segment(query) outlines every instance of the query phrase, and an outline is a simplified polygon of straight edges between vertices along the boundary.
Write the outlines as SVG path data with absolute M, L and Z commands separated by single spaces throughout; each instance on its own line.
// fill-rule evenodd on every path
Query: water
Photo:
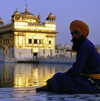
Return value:
M 46 80 L 47 80 L 52 77 L 55 73 L 61 72 L 65 72 L 68 71 L 69 67 L 70 69 L 72 65 L 62 64 L 37 64 L 21 63 L 0 63 L 0 87 L 22 87 L 37 86 L 42 86 L 46 84 Z

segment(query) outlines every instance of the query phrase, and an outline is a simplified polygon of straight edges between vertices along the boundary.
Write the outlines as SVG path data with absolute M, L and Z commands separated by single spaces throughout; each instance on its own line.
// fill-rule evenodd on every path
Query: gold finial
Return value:
M 17 8 L 16 6 L 16 10 L 17 12 Z
M 26 4 L 26 10 L 25 8 L 26 12 L 28 10 L 27 7 L 27 1 L 25 0 Z

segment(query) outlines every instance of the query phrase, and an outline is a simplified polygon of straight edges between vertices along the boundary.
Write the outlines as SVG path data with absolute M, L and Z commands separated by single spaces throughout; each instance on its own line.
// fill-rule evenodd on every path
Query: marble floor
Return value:
M 100 95 L 99 93 L 91 94 L 65 94 L 59 95 L 54 93 L 48 92 L 36 92 L 36 87 L 18 87 L 14 88 L 12 87 L 10 88 L 0 88 L 0 101 L 100 101 Z

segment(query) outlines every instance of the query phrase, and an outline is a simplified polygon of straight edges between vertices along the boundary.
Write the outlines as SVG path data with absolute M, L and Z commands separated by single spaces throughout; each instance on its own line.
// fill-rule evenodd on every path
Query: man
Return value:
M 70 25 L 70 29 L 72 37 L 72 40 L 71 40 L 73 43 L 72 49 L 73 51 L 77 51 L 76 61 L 68 71 L 64 73 L 58 73 L 53 76 L 49 81 L 48 79 L 47 85 L 41 88 L 37 88 L 37 91 L 42 91 L 40 90 L 49 91 L 53 91 L 59 94 L 66 93 L 95 93 L 100 92 L 100 60 L 99 55 L 95 47 L 87 38 L 87 37 L 89 33 L 89 29 L 87 25 L 83 22 L 78 20 L 74 20 Z

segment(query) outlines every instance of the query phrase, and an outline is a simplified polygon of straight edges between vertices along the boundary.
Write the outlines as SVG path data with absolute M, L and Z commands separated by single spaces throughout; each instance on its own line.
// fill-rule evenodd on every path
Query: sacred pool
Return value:
M 40 63 L 42 64 L 25 63 L 0 63 L 0 87 L 25 87 L 42 86 L 46 84 L 46 82 L 45 81 L 53 76 L 55 73 L 60 72 L 65 72 L 70 68 L 71 68 L 72 65 L 70 64 L 46 64 Z

